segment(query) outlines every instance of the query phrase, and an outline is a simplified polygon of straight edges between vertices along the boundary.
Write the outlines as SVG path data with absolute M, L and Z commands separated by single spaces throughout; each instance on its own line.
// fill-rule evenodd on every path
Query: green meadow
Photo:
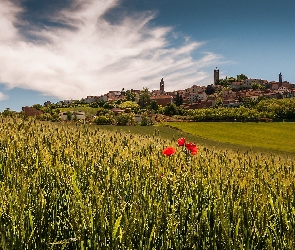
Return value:
M 220 143 L 224 145 L 228 145 L 229 148 L 238 148 L 238 147 L 270 152 L 283 152 L 289 154 L 295 154 L 295 123 L 289 123 L 285 122 L 277 123 L 256 123 L 248 122 L 250 123 L 212 122 L 174 122 L 169 124 L 170 126 L 199 137 L 205 140 L 213 142 Z
M 123 126 L 101 125 L 97 127 L 110 131 L 119 131 L 145 135 L 152 135 L 156 134 L 163 138 L 172 140 L 180 137 L 184 137 L 199 144 L 212 148 L 245 151 L 250 150 L 254 152 L 263 153 L 278 154 L 282 155 L 295 156 L 295 123 L 240 123 L 218 122 L 170 122 L 163 125 L 155 126 Z

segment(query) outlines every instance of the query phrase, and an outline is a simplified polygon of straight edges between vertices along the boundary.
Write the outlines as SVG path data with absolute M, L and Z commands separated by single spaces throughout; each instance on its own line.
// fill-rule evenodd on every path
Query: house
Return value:
M 285 87 L 289 89 L 291 88 L 291 84 L 287 81 L 283 81 L 281 84 L 282 87 Z
M 273 91 L 279 95 L 277 96 L 282 96 L 284 98 L 290 98 L 291 96 L 291 90 L 290 90 L 287 88 L 283 86 L 282 86 L 280 87 L 279 88 L 279 89 L 275 91 Z
M 257 93 L 253 91 L 250 91 L 246 93 L 246 97 L 254 101 L 257 101 L 260 95 Z
M 274 90 L 278 90 L 278 89 L 280 85 L 280 83 L 278 82 L 272 81 L 271 83 L 270 81 L 271 87 L 270 89 Z
M 134 116 L 135 122 L 140 123 L 141 123 L 142 119 L 141 115 L 139 114 L 135 114 Z
M 64 100 L 63 103 L 64 105 L 71 104 L 77 102 L 79 102 L 79 100 L 74 100 L 70 99 L 72 100 Z
M 237 95 L 235 91 L 234 93 L 232 90 L 227 89 L 223 89 L 221 93 L 222 100 L 223 99 L 233 98 L 232 99 L 236 98 Z
M 243 87 L 247 88 L 251 88 L 251 86 L 253 83 L 262 84 L 260 85 L 265 85 L 269 82 L 266 80 L 258 79 L 254 79 L 250 78 L 249 79 L 245 79 L 243 85 Z
M 80 120 L 84 120 L 86 117 L 85 112 L 81 111 L 70 111 L 71 115 L 71 119 L 73 120 L 75 119 Z M 68 112 L 62 112 L 59 114 L 59 118 L 64 121 L 67 120 L 68 120 L 69 116 Z
M 173 103 L 173 97 L 169 95 L 160 95 L 156 96 L 152 96 L 150 97 L 150 101 L 155 101 L 159 104 L 158 105 L 166 106 L 169 103 Z
M 237 100 L 233 99 L 226 99 L 228 100 L 223 100 L 223 106 L 228 108 L 237 107 L 238 107 L 242 105 L 242 102 L 238 102 Z
M 100 99 L 100 97 L 96 96 L 88 96 L 84 99 L 83 100 L 84 102 L 89 104 L 94 102 L 98 102 Z
M 242 88 L 244 83 L 245 82 L 239 81 L 241 82 L 232 82 L 230 86 L 231 89 L 234 90 L 238 90 Z
M 108 100 L 108 95 L 107 94 L 103 94 L 105 95 L 101 95 L 99 98 L 99 101 L 107 102 Z
M 207 94 L 204 92 L 199 92 L 195 93 L 190 93 L 187 97 L 187 101 L 190 103 L 197 102 L 195 101 L 207 100 Z
M 197 109 L 208 108 L 212 106 L 213 106 L 213 101 L 211 100 L 203 100 L 198 103 L 193 103 L 189 104 L 184 107 L 186 109 Z
M 39 110 L 36 109 L 36 108 L 25 106 L 27 107 L 22 107 L 22 110 L 26 116 L 38 116 L 43 114 L 43 111 Z
M 115 114 L 113 115 L 117 115 L 125 112 L 125 110 L 118 108 L 112 108 L 111 111 Z

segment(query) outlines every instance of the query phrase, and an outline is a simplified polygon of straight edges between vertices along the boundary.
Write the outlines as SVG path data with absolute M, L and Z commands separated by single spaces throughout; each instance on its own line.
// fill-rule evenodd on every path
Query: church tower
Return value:
M 164 92 L 164 81 L 162 77 L 160 84 L 160 91 L 162 95 Z
M 214 84 L 217 84 L 219 80 L 219 68 L 218 70 L 216 66 L 216 69 L 214 71 Z
M 279 77 L 279 82 L 281 86 L 282 83 L 282 74 L 280 72 Z

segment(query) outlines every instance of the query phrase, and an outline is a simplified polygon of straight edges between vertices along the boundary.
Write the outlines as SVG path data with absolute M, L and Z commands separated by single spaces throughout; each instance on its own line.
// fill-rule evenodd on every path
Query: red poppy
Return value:
M 198 150 L 198 148 L 195 144 L 190 142 L 191 143 L 188 143 L 185 145 L 188 151 L 189 150 L 191 153 L 192 154 L 194 155 L 197 154 Z
M 185 143 L 185 138 L 179 138 L 177 142 L 178 142 L 178 146 L 183 146 Z
M 162 152 L 162 154 L 169 156 L 175 153 L 177 151 L 172 147 L 169 147 L 165 148 Z
M 193 155 L 197 154 L 198 150 L 197 146 L 193 147 L 190 151 L 192 155 Z

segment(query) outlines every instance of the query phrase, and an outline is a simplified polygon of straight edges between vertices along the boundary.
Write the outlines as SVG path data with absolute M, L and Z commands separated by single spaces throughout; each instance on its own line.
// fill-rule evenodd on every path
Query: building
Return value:
M 280 72 L 279 77 L 279 82 L 281 86 L 282 83 L 282 74 Z
M 214 84 L 217 84 L 219 80 L 219 68 L 218 70 L 216 66 L 216 69 L 214 71 Z
M 27 107 L 22 107 L 22 110 L 26 116 L 38 116 L 43 114 L 43 111 L 39 110 L 36 109 L 36 108 L 25 106 Z
M 84 102 L 89 104 L 94 102 L 98 102 L 100 99 L 100 97 L 98 96 L 88 96 L 84 99 L 83 100 Z
M 268 82 L 268 81 L 260 79 L 248 78 L 250 79 L 245 79 L 243 85 L 243 87 L 247 88 L 251 88 L 251 87 L 253 83 L 260 84 L 266 86 Z
M 163 94 L 164 94 L 164 81 L 162 77 L 160 84 L 160 93 Z
M 187 102 L 192 103 L 199 101 L 206 100 L 207 100 L 207 94 L 205 92 L 201 92 L 193 93 L 193 92 L 189 94 L 186 99 L 187 99 Z
M 84 120 L 86 117 L 85 112 L 81 111 L 69 111 L 71 114 L 71 120 Z M 68 112 L 62 112 L 59 114 L 59 118 L 64 121 L 69 119 L 69 115 Z
M 245 82 L 242 81 L 238 81 L 240 82 L 232 82 L 230 86 L 231 89 L 234 90 L 239 90 L 243 87 L 243 83 Z
M 156 96 L 152 96 L 150 97 L 150 101 L 155 101 L 159 104 L 158 105 L 166 106 L 169 103 L 173 103 L 173 97 L 169 95 L 160 95 Z

